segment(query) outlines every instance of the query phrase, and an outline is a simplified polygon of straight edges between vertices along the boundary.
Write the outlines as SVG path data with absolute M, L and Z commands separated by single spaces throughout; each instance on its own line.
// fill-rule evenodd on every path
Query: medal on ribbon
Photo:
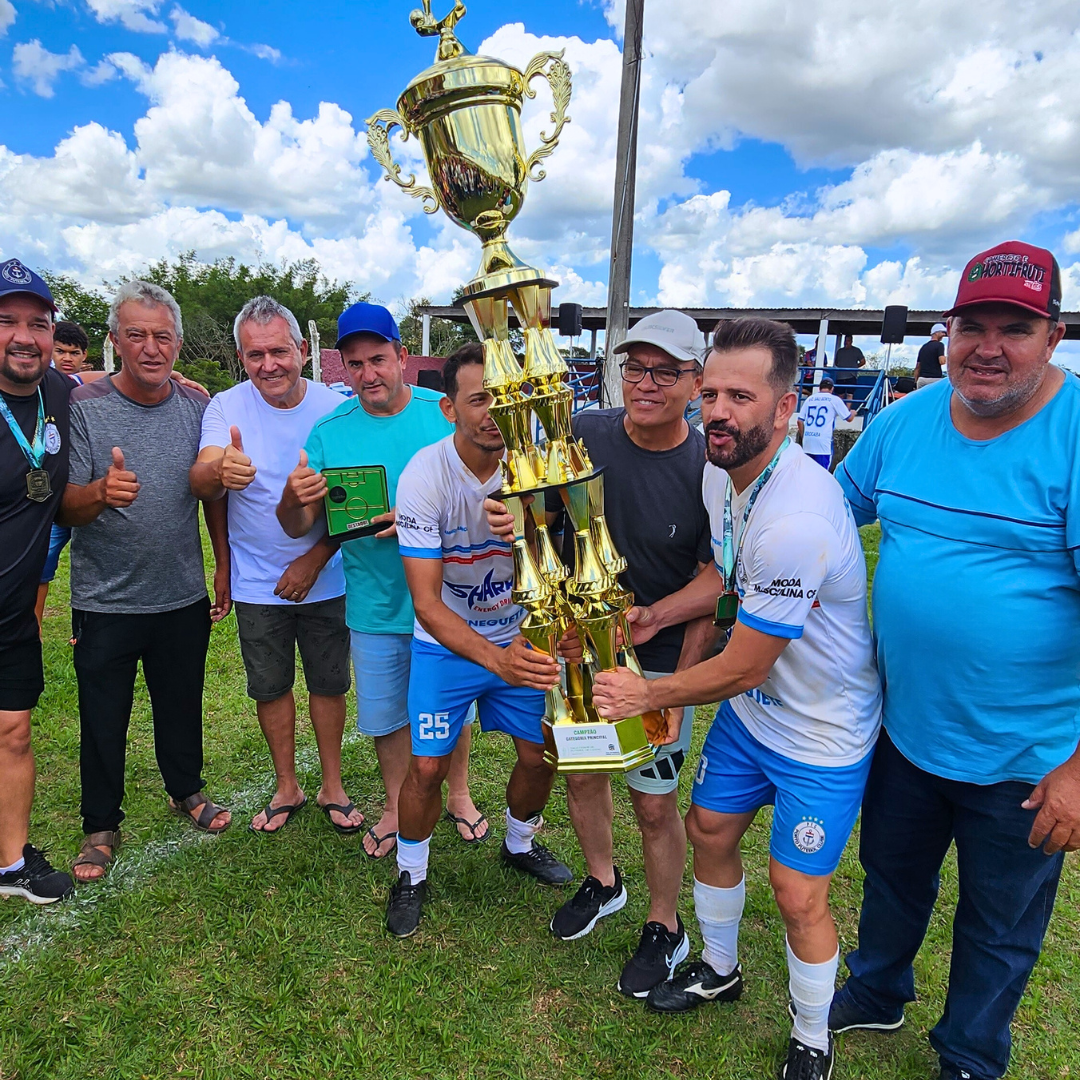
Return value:
M 47 471 L 42 467 L 48 447 L 46 431 L 44 401 L 42 390 L 39 384 L 38 391 L 38 412 L 33 441 L 29 442 L 4 399 L 0 395 L 0 412 L 8 426 L 16 442 L 30 466 L 30 471 L 26 474 L 27 497 L 36 502 L 45 502 L 52 494 L 51 483 Z M 49 425 L 55 433 L 56 445 L 59 450 L 59 434 L 54 425 Z

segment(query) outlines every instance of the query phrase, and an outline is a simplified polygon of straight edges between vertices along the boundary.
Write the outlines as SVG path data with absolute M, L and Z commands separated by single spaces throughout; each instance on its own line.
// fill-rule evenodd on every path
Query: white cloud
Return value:
M 13 53 L 13 70 L 17 79 L 30 83 L 34 92 L 41 97 L 50 98 L 54 96 L 54 83 L 61 73 L 78 68 L 85 62 L 77 46 L 72 45 L 67 54 L 55 54 L 44 48 L 39 39 L 34 39 L 27 43 L 20 43 L 15 46 Z
M 157 15 L 161 0 L 85 0 L 99 23 L 118 22 L 128 30 L 146 33 L 167 33 L 167 27 L 163 22 L 150 16 Z
M 4 36 L 9 28 L 16 19 L 16 11 L 10 0 L 0 0 L 0 37 Z
M 195 17 L 178 5 L 170 12 L 169 17 L 174 24 L 176 37 L 181 40 L 192 42 L 200 48 L 207 48 L 220 38 L 220 33 L 214 26 Z
M 282 55 L 281 51 L 274 47 L 266 44 L 255 44 L 242 47 L 257 57 L 276 64 L 282 60 Z
M 119 73 L 116 67 L 106 59 L 102 59 L 91 69 L 81 74 L 81 81 L 85 86 L 96 87 L 110 81 L 117 77 Z

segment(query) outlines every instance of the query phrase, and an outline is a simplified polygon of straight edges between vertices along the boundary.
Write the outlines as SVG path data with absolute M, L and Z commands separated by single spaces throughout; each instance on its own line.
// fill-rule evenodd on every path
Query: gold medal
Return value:
M 38 468 L 29 471 L 26 476 L 27 492 L 27 498 L 39 503 L 46 501 L 52 494 L 50 479 L 46 470 Z

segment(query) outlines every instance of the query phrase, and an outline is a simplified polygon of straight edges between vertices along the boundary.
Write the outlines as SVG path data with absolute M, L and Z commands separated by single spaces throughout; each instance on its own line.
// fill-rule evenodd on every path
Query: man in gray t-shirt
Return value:
M 103 876 L 119 842 L 127 733 L 137 666 L 140 659 L 152 704 L 156 755 L 172 810 L 204 831 L 220 832 L 230 824 L 230 814 L 202 794 L 202 690 L 212 614 L 219 618 L 228 612 L 228 553 L 224 502 L 206 505 L 205 513 L 218 565 L 213 613 L 206 591 L 196 500 L 189 487 L 188 473 L 197 456 L 205 397 L 169 380 L 183 338 L 179 308 L 165 289 L 134 280 L 121 287 L 110 310 L 110 333 L 124 366 L 118 374 L 76 389 L 71 398 L 71 468 L 62 506 L 62 518 L 73 526 L 71 585 L 81 731 L 80 757 L 84 843 L 73 868 L 79 882 Z

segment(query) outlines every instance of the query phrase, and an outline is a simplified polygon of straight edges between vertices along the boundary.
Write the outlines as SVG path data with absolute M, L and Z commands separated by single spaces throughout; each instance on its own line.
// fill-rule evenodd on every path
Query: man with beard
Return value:
M 0 448 L 0 896 L 19 896 L 36 904 L 48 904 L 67 896 L 74 889 L 69 875 L 53 869 L 42 853 L 27 841 L 35 775 L 31 741 L 31 713 L 44 689 L 41 639 L 34 611 L 37 588 L 48 551 L 50 532 L 68 476 L 68 398 L 76 384 L 52 367 L 54 300 L 46 283 L 15 258 L 0 264 Z
M 692 962 L 650 992 L 646 1003 L 659 1012 L 681 1012 L 709 1001 L 735 1000 L 743 988 L 736 943 L 746 893 L 739 844 L 761 806 L 773 803 L 770 880 L 787 932 L 787 959 L 796 1018 L 781 1076 L 789 1080 L 823 1080 L 832 1074 L 834 1054 L 827 1019 L 838 963 L 837 935 L 829 907 L 829 885 L 858 813 L 880 720 L 880 695 L 866 610 L 866 573 L 857 529 L 836 480 L 792 444 L 786 433 L 796 404 L 797 346 L 790 328 L 768 320 L 747 318 L 719 324 L 704 371 L 701 402 L 708 456 L 702 490 L 712 525 L 714 564 L 679 593 L 658 604 L 669 618 L 697 617 L 715 605 L 717 623 L 731 632 L 722 654 L 664 678 L 648 681 L 624 669 L 596 676 L 593 699 L 601 715 L 616 719 L 655 709 L 722 701 L 700 756 L 686 825 L 694 851 L 694 904 L 705 945 L 701 961 Z
M 447 359 L 443 372 L 446 395 L 440 403 L 455 432 L 418 452 L 402 473 L 397 492 L 397 525 L 400 551 L 416 614 L 408 697 L 413 756 L 399 797 L 398 880 L 390 891 L 386 926 L 392 935 L 405 938 L 417 930 L 426 894 L 430 838 L 441 809 L 441 787 L 472 702 L 476 701 L 482 729 L 502 731 L 513 739 L 518 757 L 507 784 L 506 836 L 501 851 L 502 862 L 550 886 L 571 882 L 573 874 L 535 839 L 555 776 L 543 759 L 544 692 L 559 681 L 559 666 L 554 659 L 530 647 L 517 629 L 526 612 L 512 601 L 513 567 L 510 544 L 492 535 L 484 509 L 485 498 L 501 487 L 502 436 L 488 412 L 493 397 L 483 386 L 483 349 L 477 342 L 461 347 Z
M 835 998 L 828 1019 L 833 1030 L 896 1030 L 915 991 L 913 964 L 936 902 L 941 863 L 955 840 L 961 899 L 954 914 L 949 986 L 943 1017 L 929 1034 L 945 1080 L 991 1080 L 1005 1073 L 1010 1057 L 1010 1023 L 1038 956 L 1052 910 L 1065 851 L 1080 849 L 1080 434 L 1080 383 L 1049 362 L 1063 335 L 1059 265 L 1049 251 L 1012 240 L 974 257 L 966 266 L 948 322 L 948 376 L 882 413 L 838 469 L 838 478 L 860 524 L 880 520 L 882 536 L 873 594 L 874 625 L 885 692 L 883 726 L 863 806 L 860 857 L 866 872 L 858 948 L 846 960 L 851 976 Z

